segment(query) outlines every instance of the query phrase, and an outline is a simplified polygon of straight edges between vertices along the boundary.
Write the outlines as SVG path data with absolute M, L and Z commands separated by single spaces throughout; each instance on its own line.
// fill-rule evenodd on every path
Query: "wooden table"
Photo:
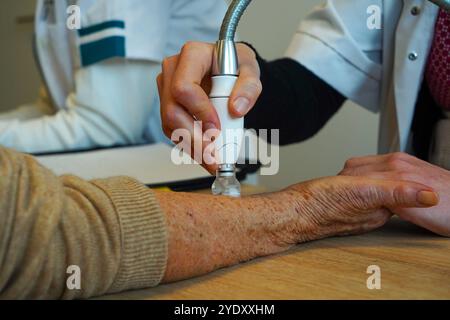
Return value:
M 327 239 L 299 245 L 288 252 L 274 256 L 258 259 L 200 277 L 151 289 L 124 293 L 105 297 L 102 299 L 289 299 L 450 299 L 450 239 L 439 237 L 406 222 L 393 218 L 386 226 L 368 234 L 358 236 Z M 381 271 L 381 290 L 369 290 L 366 283 L 369 276 L 366 272 L 369 265 L 378 265 Z M 246 193 L 253 193 L 254 189 L 247 189 Z

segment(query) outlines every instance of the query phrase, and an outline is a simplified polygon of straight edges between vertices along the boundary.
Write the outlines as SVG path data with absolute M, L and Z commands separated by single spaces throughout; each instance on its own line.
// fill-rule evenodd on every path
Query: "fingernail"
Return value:
M 439 199 L 436 193 L 435 192 L 427 191 L 421 191 L 417 193 L 417 201 L 421 204 L 425 206 L 435 206 L 439 203 Z
M 242 115 L 246 114 L 249 108 L 250 102 L 247 98 L 243 97 L 239 97 L 241 98 L 237 98 L 234 102 L 234 107 L 235 111 Z
M 213 130 L 217 130 L 217 128 L 215 124 L 211 122 L 208 122 L 203 125 L 204 131 Z

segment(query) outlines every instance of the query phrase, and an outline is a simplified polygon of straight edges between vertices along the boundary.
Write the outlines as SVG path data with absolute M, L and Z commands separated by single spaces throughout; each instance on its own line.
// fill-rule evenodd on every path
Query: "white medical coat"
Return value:
M 164 57 L 178 53 L 182 45 L 190 40 L 213 42 L 217 39 L 221 22 L 227 9 L 225 1 L 221 0 L 37 0 L 35 31 L 35 52 L 47 95 L 34 104 L 20 108 L 17 112 L 0 115 L 0 144 L 23 151 L 36 153 L 100 147 L 122 144 L 131 144 L 163 139 L 159 116 L 159 103 L 155 78 L 160 70 L 160 63 Z M 71 31 L 67 26 L 67 22 L 73 11 L 67 12 L 71 4 L 79 7 L 81 15 L 81 29 Z
M 410 151 L 411 127 L 417 100 L 433 39 L 435 24 L 439 8 L 428 1 L 422 0 L 328 0 L 324 5 L 316 8 L 300 25 L 287 52 L 288 57 L 295 59 L 351 100 L 374 112 L 380 112 L 379 153 L 385 153 L 399 151 Z M 381 9 L 382 19 L 381 28 L 372 29 L 373 25 L 367 23 L 374 13 L 373 7 Z

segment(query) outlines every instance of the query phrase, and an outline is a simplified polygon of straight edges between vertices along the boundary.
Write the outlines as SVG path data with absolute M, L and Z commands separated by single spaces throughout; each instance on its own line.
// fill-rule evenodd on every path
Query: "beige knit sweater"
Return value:
M 57 177 L 48 170 L 42 167 L 31 157 L 0 147 L 0 299 L 35 298 L 62 299 L 84 298 L 131 289 L 156 286 L 164 276 L 168 252 L 167 232 L 165 218 L 152 191 L 132 179 L 121 177 L 88 182 L 72 176 Z M 69 289 L 65 282 L 72 273 L 67 273 L 69 266 L 78 266 L 81 273 L 81 290 Z

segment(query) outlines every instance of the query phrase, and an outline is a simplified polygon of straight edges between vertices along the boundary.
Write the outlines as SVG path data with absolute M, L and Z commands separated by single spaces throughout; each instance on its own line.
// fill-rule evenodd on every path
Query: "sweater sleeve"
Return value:
M 159 284 L 165 272 L 168 251 L 167 229 L 164 215 L 159 206 L 152 191 L 132 179 L 122 177 L 88 182 L 72 176 L 57 177 L 48 170 L 40 165 L 31 157 L 0 147 L 0 299 L 79 299 L 127 290 L 149 287 Z M 73 269 L 79 271 L 80 279 L 80 288 L 68 286 Z
M 280 129 L 280 146 L 303 141 L 315 135 L 341 107 L 346 98 L 325 82 L 296 61 L 286 58 L 268 62 L 262 59 L 253 47 L 256 54 L 261 73 L 261 81 L 263 85 L 263 91 L 255 106 L 245 118 L 245 127 L 251 129 Z

